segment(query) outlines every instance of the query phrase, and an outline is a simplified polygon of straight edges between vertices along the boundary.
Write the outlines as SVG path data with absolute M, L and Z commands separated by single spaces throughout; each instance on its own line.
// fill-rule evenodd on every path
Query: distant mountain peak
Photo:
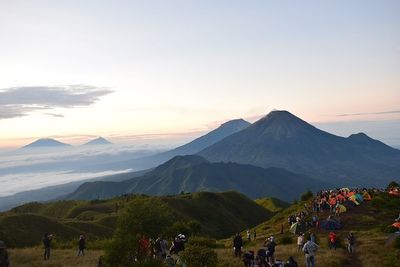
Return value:
M 50 138 L 41 138 L 29 144 L 22 147 L 23 148 L 40 148 L 65 147 L 70 146 L 69 144 L 63 143 L 54 139 Z
M 246 126 L 250 125 L 250 123 L 241 118 L 239 119 L 235 119 L 225 122 L 220 125 L 220 127 L 224 127 L 239 126 L 239 127 Z
M 102 137 L 98 137 L 98 138 L 92 140 L 84 144 L 85 145 L 108 145 L 113 144 L 106 139 Z

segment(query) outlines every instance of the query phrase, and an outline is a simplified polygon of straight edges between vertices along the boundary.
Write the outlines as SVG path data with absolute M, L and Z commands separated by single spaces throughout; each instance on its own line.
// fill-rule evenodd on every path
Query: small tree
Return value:
M 157 198 L 143 198 L 133 200 L 129 207 L 120 215 L 112 241 L 106 250 L 106 261 L 111 266 L 138 266 L 135 261 L 138 257 L 139 240 L 144 235 L 148 237 L 156 237 L 164 233 L 164 232 L 172 223 L 173 218 L 172 213 L 167 205 Z
M 313 197 L 313 193 L 309 190 L 308 191 L 302 194 L 301 197 L 301 201 L 305 201 L 309 200 Z

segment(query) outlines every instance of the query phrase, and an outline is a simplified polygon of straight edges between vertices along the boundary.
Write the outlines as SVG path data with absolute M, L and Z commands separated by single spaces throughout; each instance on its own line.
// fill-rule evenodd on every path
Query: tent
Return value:
M 353 192 L 349 192 L 347 195 L 347 197 L 350 197 L 356 194 L 356 193 L 352 191 Z
M 337 197 L 338 200 L 340 201 L 344 201 L 345 199 L 345 197 L 341 194 L 340 193 Z
M 358 193 L 355 195 L 358 202 L 363 202 L 364 200 L 361 194 Z
M 353 201 L 349 200 L 345 200 L 347 201 L 343 202 L 343 205 L 349 210 L 355 207 L 356 205 Z
M 349 197 L 349 201 L 350 199 L 354 204 L 359 205 L 360 205 L 359 201 L 357 199 L 356 195 L 353 195 Z
M 292 225 L 290 228 L 290 232 L 297 235 L 298 234 L 306 232 L 307 230 L 306 224 L 301 222 L 297 222 L 293 224 Z
M 364 191 L 363 195 L 363 199 L 367 201 L 373 200 L 372 199 L 372 198 L 370 194 L 366 191 Z
M 338 230 L 342 228 L 342 224 L 337 220 L 330 216 L 328 219 L 321 222 L 321 228 L 325 229 L 326 230 Z
M 338 206 L 339 208 L 339 212 L 342 213 L 347 211 L 347 209 L 344 205 L 340 205 Z
M 397 223 L 393 223 L 392 226 L 399 229 L 400 231 L 400 222 L 395 222 Z

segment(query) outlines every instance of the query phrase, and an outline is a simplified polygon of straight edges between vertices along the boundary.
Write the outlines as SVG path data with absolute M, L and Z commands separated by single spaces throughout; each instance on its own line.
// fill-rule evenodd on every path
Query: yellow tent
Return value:
M 347 209 L 344 205 L 340 205 L 338 206 L 339 208 L 339 212 L 342 213 L 347 211 Z
M 363 196 L 364 200 L 368 200 L 366 201 L 372 200 L 372 198 L 370 194 L 366 191 L 365 191 L 362 196 Z

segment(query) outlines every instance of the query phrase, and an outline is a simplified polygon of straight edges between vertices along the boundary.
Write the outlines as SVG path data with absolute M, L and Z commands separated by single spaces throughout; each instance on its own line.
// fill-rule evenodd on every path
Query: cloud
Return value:
M 5 119 L 25 116 L 33 112 L 40 110 L 51 110 L 57 108 L 69 108 L 89 106 L 97 102 L 100 98 L 102 96 L 112 93 L 112 90 L 106 88 L 87 85 L 71 85 L 67 86 L 38 86 L 16 87 L 0 89 L 0 119 Z M 45 113 L 45 114 L 57 117 L 61 117 L 63 114 Z
M 394 111 L 390 111 L 378 112 L 374 112 L 358 113 L 343 114 L 339 114 L 335 116 L 342 117 L 351 116 L 355 116 L 372 115 L 377 115 L 394 114 L 400 114 L 400 110 L 396 110 Z
M 44 113 L 42 114 L 55 117 L 62 118 L 65 116 L 63 114 L 49 113 Z

